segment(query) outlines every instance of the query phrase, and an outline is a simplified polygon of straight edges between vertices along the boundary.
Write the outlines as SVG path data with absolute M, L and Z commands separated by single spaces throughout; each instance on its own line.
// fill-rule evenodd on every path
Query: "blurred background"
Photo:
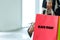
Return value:
M 35 22 L 35 19 L 36 13 L 41 13 L 42 9 L 41 10 L 42 5 L 42 1 L 40 0 L 0 0 L 0 40 L 31 40 L 33 38 L 30 38 L 27 31 L 31 24 L 29 23 Z M 40 8 L 39 6 L 40 4 Z
M 43 0 L 22 0 L 22 28 L 25 28 L 27 31 L 33 21 L 34 24 L 36 16 L 37 13 L 42 14 L 42 2 L 43 2 Z M 27 32 L 23 32 L 26 33 L 26 37 L 27 39 L 26 40 L 32 40 L 33 37 L 30 38 L 29 35 L 27 34 Z M 24 30 L 24 29 L 23 30 Z

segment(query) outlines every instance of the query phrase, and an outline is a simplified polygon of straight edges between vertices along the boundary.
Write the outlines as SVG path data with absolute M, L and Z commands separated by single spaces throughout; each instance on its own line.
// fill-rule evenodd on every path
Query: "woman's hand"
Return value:
M 30 37 L 31 37 L 34 30 L 34 23 L 31 23 L 30 28 L 29 26 L 28 33 Z

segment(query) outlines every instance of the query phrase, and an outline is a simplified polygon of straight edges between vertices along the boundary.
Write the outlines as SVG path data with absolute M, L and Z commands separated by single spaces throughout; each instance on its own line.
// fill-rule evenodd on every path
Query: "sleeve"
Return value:
M 60 0 L 57 0 L 58 8 L 60 4 Z
M 43 0 L 43 2 L 42 7 L 45 8 L 46 8 L 46 0 Z
M 52 0 L 52 8 L 54 12 L 56 1 L 57 0 Z

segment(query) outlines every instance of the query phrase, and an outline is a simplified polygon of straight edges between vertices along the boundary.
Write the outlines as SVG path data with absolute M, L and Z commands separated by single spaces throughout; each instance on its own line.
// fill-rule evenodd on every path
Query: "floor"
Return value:
M 17 31 L 11 32 L 0 32 L 0 40 L 31 40 L 31 39 L 28 34 L 27 31 L 28 28 L 22 28 L 22 29 Z

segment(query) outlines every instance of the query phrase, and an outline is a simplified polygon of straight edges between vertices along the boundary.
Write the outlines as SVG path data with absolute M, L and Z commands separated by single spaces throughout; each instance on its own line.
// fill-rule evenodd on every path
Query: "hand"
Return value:
M 28 33 L 30 37 L 31 37 L 34 30 L 34 23 L 31 23 L 30 27 L 28 29 Z

